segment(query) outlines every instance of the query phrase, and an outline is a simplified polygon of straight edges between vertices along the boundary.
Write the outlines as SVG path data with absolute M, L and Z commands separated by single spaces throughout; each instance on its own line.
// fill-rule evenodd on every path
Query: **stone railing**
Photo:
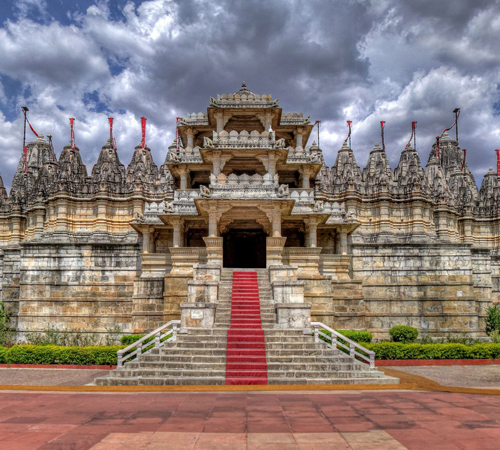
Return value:
M 231 174 L 227 176 L 221 173 L 217 176 L 211 174 L 210 179 L 210 187 L 214 188 L 218 188 L 222 186 L 233 187 L 239 186 L 246 189 L 254 187 L 258 188 L 262 186 L 278 186 L 278 173 L 274 177 L 267 173 L 262 176 L 259 174 L 250 175 L 246 174 L 239 175 Z
M 315 342 L 319 343 L 322 342 L 329 347 L 335 349 L 339 349 L 342 351 L 346 351 L 352 358 L 362 362 L 368 363 L 371 369 L 375 369 L 375 352 L 369 350 L 320 322 L 311 322 L 311 325 L 314 335 Z
M 260 198 L 264 199 L 269 198 L 278 198 L 288 199 L 291 195 L 287 184 L 279 185 L 277 173 L 274 177 L 268 174 L 262 176 L 258 174 L 251 175 L 243 174 L 239 176 L 232 174 L 228 176 L 221 174 L 217 177 L 212 174 L 210 178 L 211 182 L 208 188 L 204 187 L 200 187 L 200 198 L 227 199 L 251 199 Z
M 298 271 L 299 277 L 316 277 L 320 276 L 319 268 L 319 264 L 321 249 L 321 247 L 285 247 L 283 251 L 283 264 L 297 266 L 299 270 Z
M 297 205 L 297 203 L 306 204 L 313 204 L 315 199 L 313 189 L 291 189 L 290 194 L 290 198 L 295 201 Z
M 283 113 L 281 116 L 280 124 L 283 125 L 304 125 L 310 123 L 310 116 L 304 117 L 302 112 L 300 113 L 295 112 L 291 113 L 290 112 L 288 113 Z
M 207 251 L 205 247 L 171 247 L 170 250 L 171 254 L 172 266 L 172 273 L 193 273 L 193 265 L 206 262 L 207 256 Z
M 179 120 L 179 124 L 184 125 L 208 125 L 208 118 L 207 113 L 200 112 L 198 113 L 194 113 L 194 112 L 190 114 L 189 113 L 184 117 L 180 117 Z
M 175 190 L 174 193 L 174 197 L 173 201 L 165 203 L 162 211 L 158 212 L 158 214 L 163 215 L 198 215 L 198 213 L 194 200 L 201 197 L 200 190 L 191 189 Z
M 265 149 L 284 148 L 285 141 L 281 139 L 276 142 L 274 132 L 265 131 L 261 133 L 255 130 L 250 132 L 244 130 L 239 133 L 234 130 L 228 132 L 224 130 L 219 133 L 213 131 L 213 139 L 204 138 L 204 148 L 254 148 Z
M 155 348 L 162 346 L 165 342 L 176 341 L 178 329 L 181 322 L 180 320 L 173 320 L 153 331 L 127 347 L 118 351 L 117 354 L 117 368 L 122 368 L 124 363 L 129 360 L 134 359 L 142 354 L 147 352 Z M 154 338 L 149 342 L 145 342 L 152 338 Z
M 323 164 L 324 160 L 321 150 L 316 146 L 309 147 L 305 148 L 299 147 L 294 148 L 290 146 L 286 149 L 288 150 L 287 157 L 287 164 Z
M 271 107 L 279 107 L 279 99 L 273 100 L 271 95 L 260 95 L 249 92 L 240 94 L 237 93 L 233 94 L 227 94 L 217 95 L 217 98 L 211 97 L 210 100 L 210 106 L 229 108 L 245 106 L 246 105 L 254 107 L 266 108 Z
M 193 148 L 189 147 L 184 148 L 180 146 L 179 150 L 173 148 L 169 148 L 167 155 L 167 159 L 168 163 L 173 164 L 199 164 L 204 163 L 200 153 L 200 147 L 197 146 Z

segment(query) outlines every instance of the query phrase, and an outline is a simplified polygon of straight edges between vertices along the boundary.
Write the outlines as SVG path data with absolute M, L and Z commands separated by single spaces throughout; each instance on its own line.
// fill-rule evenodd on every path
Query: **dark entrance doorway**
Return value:
M 233 268 L 266 268 L 266 234 L 261 230 L 243 230 L 233 229 L 223 235 L 223 255 L 224 267 Z

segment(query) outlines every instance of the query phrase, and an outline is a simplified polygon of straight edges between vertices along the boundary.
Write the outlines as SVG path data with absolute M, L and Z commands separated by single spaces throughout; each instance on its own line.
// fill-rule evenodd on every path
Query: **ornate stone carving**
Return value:
M 335 163 L 332 167 L 329 176 L 322 179 L 322 187 L 323 189 L 327 187 L 326 183 L 331 182 L 331 187 L 326 191 L 335 194 L 345 193 L 347 191 L 355 191 L 360 193 L 364 193 L 364 188 L 361 170 L 357 164 L 352 150 L 345 143 L 339 151 Z
M 422 168 L 418 154 L 410 144 L 401 154 L 399 163 L 394 172 L 395 189 L 395 193 L 400 196 L 408 196 L 417 190 L 423 193 L 427 193 L 427 182 L 423 168 Z
M 371 152 L 366 166 L 363 170 L 363 179 L 365 190 L 365 194 L 370 195 L 376 195 L 383 191 L 387 191 L 392 192 L 394 187 L 394 182 L 393 173 L 391 168 L 385 151 L 377 144 L 376 144 Z
M 243 107 L 264 108 L 268 108 L 279 107 L 279 100 L 272 100 L 272 95 L 258 95 L 249 91 L 244 81 L 240 90 L 236 93 L 227 95 L 225 94 L 221 95 L 217 95 L 217 98 L 210 97 L 210 106 L 220 108 L 239 108 Z
M 475 210 L 476 213 L 483 216 L 494 216 L 500 214 L 500 183 L 496 172 L 491 167 L 483 179 L 483 181 L 479 193 L 478 204 Z

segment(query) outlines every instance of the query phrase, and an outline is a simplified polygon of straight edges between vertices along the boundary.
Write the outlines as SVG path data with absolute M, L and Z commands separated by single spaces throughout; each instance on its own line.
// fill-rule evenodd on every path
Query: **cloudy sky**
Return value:
M 90 170 L 108 135 L 107 116 L 114 116 L 118 149 L 122 162 L 129 164 L 134 146 L 140 142 L 140 116 L 148 117 L 148 141 L 158 165 L 162 163 L 175 130 L 175 116 L 206 110 L 210 96 L 238 91 L 243 79 L 254 93 L 273 94 L 285 111 L 300 111 L 322 121 L 321 143 L 328 165 L 332 164 L 346 134 L 346 120 L 353 120 L 352 145 L 359 164 L 363 167 L 375 142 L 380 140 L 380 120 L 386 121 L 386 146 L 393 168 L 410 135 L 412 120 L 417 121 L 417 148 L 425 165 L 434 138 L 453 123 L 453 108 L 461 107 L 460 145 L 468 150 L 467 160 L 479 184 L 488 167 L 496 165 L 495 149 L 500 147 L 500 0 L 244 0 L 149 0 L 0 0 L 0 172 L 9 187 L 22 150 L 22 120 L 20 106 L 29 106 L 31 123 L 39 133 L 52 134 L 57 154 L 69 140 L 69 117 L 76 117 L 76 142 Z

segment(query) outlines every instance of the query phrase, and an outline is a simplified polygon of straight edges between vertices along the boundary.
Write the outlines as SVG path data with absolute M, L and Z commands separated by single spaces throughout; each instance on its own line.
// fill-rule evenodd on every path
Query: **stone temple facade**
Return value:
M 59 159 L 42 135 L 27 146 L 27 159 L 22 154 L 9 196 L 0 177 L 0 295 L 20 335 L 54 326 L 62 330 L 84 330 L 103 333 L 116 326 L 126 333 L 148 331 L 183 315 L 183 326 L 208 325 L 216 307 L 221 267 L 268 268 L 278 324 L 300 328 L 307 324 L 310 307 L 312 318 L 339 329 L 368 329 L 377 337 L 386 337 L 390 326 L 407 323 L 434 337 L 462 333 L 472 336 L 483 336 L 485 310 L 497 301 L 500 288 L 500 183 L 492 169 L 485 176 L 479 192 L 456 141 L 446 134 L 441 138 L 439 159 L 433 147 L 425 169 L 411 145 L 402 151 L 398 165 L 393 171 L 384 150 L 375 144 L 364 170 L 357 165 L 353 150 L 344 144 L 331 168 L 326 167 L 321 150 L 311 138 L 313 124 L 300 113 L 284 113 L 271 95 L 255 95 L 244 84 L 238 93 L 211 98 L 206 113 L 190 114 L 178 121 L 178 139 L 167 150 L 164 164 L 158 169 L 147 146 L 137 145 L 131 163 L 125 168 L 110 140 L 104 145 L 92 172 L 88 174 L 78 148 L 64 147 Z

